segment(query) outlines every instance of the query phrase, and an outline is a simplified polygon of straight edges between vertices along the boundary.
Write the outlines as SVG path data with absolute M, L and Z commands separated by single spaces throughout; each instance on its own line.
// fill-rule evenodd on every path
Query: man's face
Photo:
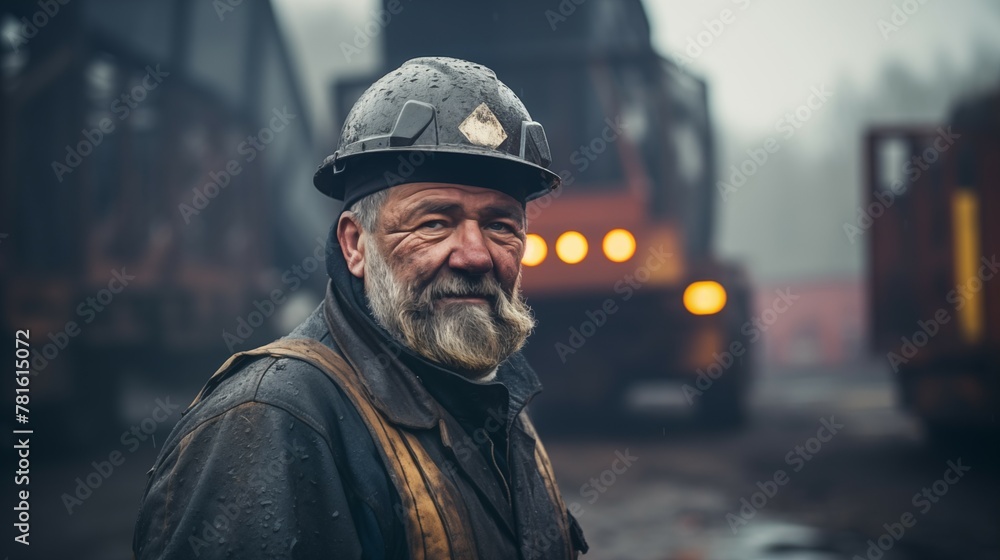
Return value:
M 414 183 L 392 187 L 381 210 L 376 231 L 362 233 L 365 250 L 363 276 L 373 315 L 391 333 L 417 352 L 432 360 L 475 376 L 488 372 L 522 346 L 534 323 L 519 291 L 520 263 L 524 249 L 524 212 L 521 204 L 509 196 L 491 189 L 438 183 Z

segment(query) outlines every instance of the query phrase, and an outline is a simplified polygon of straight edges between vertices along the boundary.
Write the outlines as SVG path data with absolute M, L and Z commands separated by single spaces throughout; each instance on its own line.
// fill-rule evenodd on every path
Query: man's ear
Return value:
M 364 234 L 356 219 L 351 212 L 343 212 L 339 218 L 337 228 L 337 237 L 349 270 L 356 277 L 363 279 L 365 262 L 364 247 L 361 238 Z

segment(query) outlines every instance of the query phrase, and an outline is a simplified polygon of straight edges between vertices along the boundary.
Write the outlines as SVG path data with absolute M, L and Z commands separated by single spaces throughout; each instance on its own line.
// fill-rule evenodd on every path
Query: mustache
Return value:
M 443 298 L 456 297 L 482 297 L 494 305 L 509 296 L 496 278 L 491 275 L 473 276 L 462 276 L 448 273 L 437 277 L 424 287 L 419 298 L 422 302 L 428 304 Z

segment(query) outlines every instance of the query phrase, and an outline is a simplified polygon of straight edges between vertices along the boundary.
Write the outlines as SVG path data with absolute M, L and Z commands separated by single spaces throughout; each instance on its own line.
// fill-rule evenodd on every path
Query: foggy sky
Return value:
M 1000 4 L 992 0 L 859 1 L 761 0 L 646 1 L 655 44 L 663 55 L 683 59 L 692 71 L 708 80 L 718 146 L 717 168 L 722 181 L 753 147 L 773 136 L 782 146 L 737 192 L 717 201 L 716 247 L 723 256 L 745 262 L 756 279 L 769 282 L 829 277 L 852 278 L 861 274 L 864 239 L 850 244 L 841 226 L 852 219 L 861 201 L 861 134 L 870 123 L 903 122 L 933 123 L 942 120 L 954 99 L 989 86 L 1000 86 Z M 276 9 L 298 63 L 322 147 L 333 150 L 327 87 L 333 77 L 371 73 L 380 55 L 377 43 L 346 60 L 339 43 L 352 38 L 355 26 L 365 24 L 378 1 L 276 0 Z M 787 138 L 780 119 L 806 102 L 814 88 L 825 88 L 833 95 Z M 911 10 L 902 26 L 893 24 L 894 6 Z M 904 76 L 894 83 L 910 84 L 905 91 L 894 91 L 888 73 Z

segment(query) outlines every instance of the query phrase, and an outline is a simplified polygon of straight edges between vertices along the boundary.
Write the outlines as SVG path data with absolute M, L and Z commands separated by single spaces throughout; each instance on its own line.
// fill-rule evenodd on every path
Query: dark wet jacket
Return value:
M 265 357 L 250 362 L 206 389 L 203 400 L 186 412 L 169 437 L 154 466 L 140 508 L 132 547 L 138 559 L 179 558 L 409 558 L 400 499 L 359 412 L 330 378 L 314 366 L 294 359 Z M 324 304 L 288 336 L 312 338 L 337 351 L 361 374 L 378 410 L 396 426 L 415 433 L 432 458 L 458 490 L 467 512 L 479 558 L 570 558 L 587 548 L 578 525 L 559 500 L 552 500 L 534 459 L 536 436 L 521 411 L 540 389 L 538 378 L 518 353 L 502 364 L 493 383 L 477 384 L 439 367 L 394 344 L 370 316 L 360 283 L 347 273 L 336 245 L 327 265 L 333 279 Z M 450 445 L 443 443 L 437 424 L 442 418 L 449 429 Z

